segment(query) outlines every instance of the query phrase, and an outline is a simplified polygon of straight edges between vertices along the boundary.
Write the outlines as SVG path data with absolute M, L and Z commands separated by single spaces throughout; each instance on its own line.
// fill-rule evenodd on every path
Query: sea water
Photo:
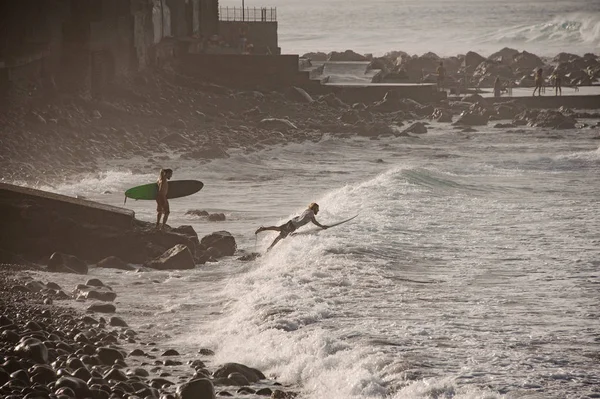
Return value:
M 230 257 L 187 271 L 124 272 L 92 269 L 91 274 L 116 289 L 118 314 L 133 328 L 148 331 L 156 340 L 189 353 L 208 347 L 216 351 L 212 364 L 233 361 L 255 367 L 311 399 L 388 398 L 577 398 L 600 394 L 600 270 L 600 144 L 596 129 L 557 131 L 529 128 L 514 133 L 485 127 L 474 133 L 462 133 L 434 123 L 427 135 L 381 139 L 324 137 L 321 141 L 283 145 L 253 153 L 230 151 L 231 157 L 202 164 L 175 159 L 158 166 L 144 160 L 108 161 L 100 174 L 67 177 L 63 183 L 40 182 L 39 187 L 123 207 L 124 189 L 156 180 L 159 166 L 174 168 L 174 179 L 201 179 L 206 186 L 194 196 L 172 200 L 170 225 L 192 224 L 200 236 L 224 229 L 234 234 L 240 253 L 258 251 L 265 255 L 247 263 Z M 275 233 L 253 234 L 258 226 L 285 222 L 315 200 L 320 204 L 319 222 L 327 224 L 359 214 L 353 221 L 320 233 L 287 238 L 265 253 Z M 153 201 L 127 201 L 139 219 L 155 220 Z M 210 222 L 184 213 L 194 209 L 226 213 L 226 222 Z M 75 275 L 41 276 L 71 286 L 83 282 Z
M 590 0 L 398 0 L 245 0 L 245 7 L 277 7 L 279 43 L 283 53 L 293 53 L 302 54 L 313 51 L 344 51 L 348 49 L 380 56 L 390 51 L 400 50 L 419 55 L 430 51 L 442 56 L 452 56 L 470 51 L 476 51 L 486 56 L 506 46 L 529 51 L 541 56 L 554 56 L 560 52 L 569 52 L 581 55 L 587 52 L 598 53 L 600 48 L 600 1 Z M 220 6 L 241 7 L 241 0 L 220 0 Z

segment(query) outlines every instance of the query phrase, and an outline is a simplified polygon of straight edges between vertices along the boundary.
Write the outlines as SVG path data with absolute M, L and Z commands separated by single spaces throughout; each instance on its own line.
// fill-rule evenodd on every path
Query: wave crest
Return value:
M 571 13 L 569 14 L 557 16 L 551 20 L 546 22 L 532 25 L 522 25 L 514 26 L 497 31 L 483 38 L 483 43 L 509 43 L 518 44 L 547 42 L 553 44 L 574 44 L 576 43 L 596 45 L 600 46 L 600 13 Z

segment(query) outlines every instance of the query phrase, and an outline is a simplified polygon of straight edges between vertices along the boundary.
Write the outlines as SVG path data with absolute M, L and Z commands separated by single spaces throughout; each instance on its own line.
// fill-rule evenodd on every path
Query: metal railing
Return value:
M 258 8 L 254 7 L 220 7 L 219 14 L 219 21 L 236 21 L 259 22 L 273 22 L 277 21 L 277 8 L 268 8 L 262 7 Z

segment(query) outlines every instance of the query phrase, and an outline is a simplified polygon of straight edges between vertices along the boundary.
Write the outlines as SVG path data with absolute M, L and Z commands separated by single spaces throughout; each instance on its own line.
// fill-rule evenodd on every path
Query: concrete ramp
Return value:
M 0 183 L 0 204 L 16 204 L 20 206 L 35 205 L 43 207 L 45 211 L 54 211 L 81 224 L 88 224 L 110 226 L 126 229 L 131 228 L 135 215 L 133 211 L 122 208 L 116 207 L 95 202 L 29 188 L 4 183 Z
M 311 75 L 311 78 L 320 80 L 325 84 L 363 83 L 366 84 L 372 82 L 374 77 L 381 71 L 374 69 L 369 70 L 368 67 L 370 63 L 368 62 L 335 62 L 327 61 L 325 62 L 313 62 L 314 71 Z M 320 75 L 315 74 L 316 71 L 320 72 Z

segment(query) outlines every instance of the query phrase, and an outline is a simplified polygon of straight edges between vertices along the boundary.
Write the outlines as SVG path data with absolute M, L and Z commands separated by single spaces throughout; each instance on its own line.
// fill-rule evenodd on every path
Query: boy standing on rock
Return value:
M 156 200 L 157 204 L 157 217 L 156 228 L 161 230 L 160 222 L 161 218 L 164 214 L 162 225 L 162 230 L 166 224 L 170 212 L 168 198 L 167 200 L 168 188 L 168 180 L 172 177 L 173 171 L 170 169 L 161 169 L 159 177 L 157 182 L 158 188 L 158 192 Z

